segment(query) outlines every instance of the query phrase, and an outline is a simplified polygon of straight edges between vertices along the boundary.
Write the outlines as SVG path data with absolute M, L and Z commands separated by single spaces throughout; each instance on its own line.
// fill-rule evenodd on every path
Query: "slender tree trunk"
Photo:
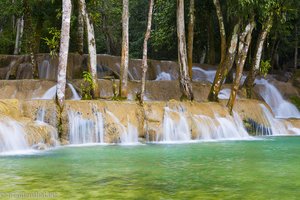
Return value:
M 177 26 L 178 46 L 178 57 L 179 71 L 180 71 L 179 75 L 180 83 L 180 87 L 182 94 L 181 99 L 183 100 L 184 99 L 193 100 L 194 96 L 193 95 L 192 89 L 191 80 L 188 73 L 187 52 L 186 47 L 185 28 L 184 17 L 184 0 L 177 0 Z
M 149 0 L 149 7 L 148 18 L 147 27 L 144 40 L 143 49 L 142 69 L 143 72 L 142 77 L 142 82 L 141 95 L 140 100 L 142 103 L 144 99 L 145 87 L 146 77 L 146 73 L 148 68 L 147 59 L 147 53 L 148 49 L 147 47 L 151 32 L 152 18 L 154 2 L 154 0 Z
M 23 33 L 24 23 L 23 17 L 21 17 L 17 19 L 17 26 L 16 24 L 17 28 L 16 26 L 17 29 L 16 38 L 14 51 L 14 55 L 18 55 L 20 53 L 21 47 L 20 49 L 21 45 L 21 42 Z
M 194 0 L 190 0 L 189 15 L 188 33 L 188 48 L 187 46 L 188 52 L 188 65 L 189 75 L 192 80 L 193 74 L 192 70 L 193 64 L 193 49 L 194 37 L 194 33 L 195 15 L 195 4 Z
M 295 38 L 296 36 L 295 41 L 295 46 L 294 61 L 294 69 L 297 70 L 298 64 L 298 44 L 299 46 L 298 42 L 299 44 L 298 39 L 298 28 L 296 24 L 295 26 Z
M 32 74 L 33 78 L 38 78 L 38 68 L 35 57 L 34 48 L 35 47 L 34 40 L 34 35 L 32 25 L 32 19 L 31 15 L 32 15 L 30 6 L 28 0 L 23 0 L 24 14 L 24 33 L 26 38 L 25 43 L 26 41 L 26 51 L 29 52 L 31 60 L 32 68 Z
M 221 89 L 223 83 L 234 62 L 235 58 L 237 45 L 238 41 L 238 33 L 240 25 L 239 21 L 235 26 L 231 37 L 230 44 L 230 45 L 227 52 L 226 58 L 219 66 L 216 73 L 208 98 L 209 101 L 218 101 L 218 95 Z
M 273 22 L 273 18 L 271 15 L 263 25 L 263 27 L 258 37 L 255 51 L 254 58 L 253 57 L 251 68 L 245 81 L 245 85 L 247 92 L 247 96 L 248 98 L 252 98 L 252 94 L 255 78 L 259 71 L 262 54 L 264 45 L 266 38 L 272 27 Z
M 40 17 L 37 21 L 36 27 L 35 30 L 35 34 L 34 38 L 35 38 L 34 48 L 34 52 L 35 54 L 39 53 L 40 48 L 40 44 L 41 38 L 42 30 L 44 23 L 44 19 Z
M 214 29 L 213 18 L 210 16 L 208 20 L 207 26 L 208 30 L 207 32 L 208 38 L 207 43 L 208 41 L 208 59 L 207 63 L 213 65 L 215 64 L 215 40 Z
M 223 63 L 224 59 L 225 61 L 227 45 L 226 44 L 226 35 L 224 21 L 222 13 L 221 6 L 219 0 L 213 0 L 213 2 L 215 6 L 218 20 L 219 24 L 220 33 L 221 41 L 221 59 L 220 63 Z
M 127 98 L 128 92 L 127 86 L 128 84 L 128 74 L 129 54 L 129 15 L 128 11 L 129 7 L 129 0 L 123 0 L 123 5 L 122 24 L 122 46 L 121 61 L 120 74 L 119 93 L 119 97 L 123 98 Z
M 252 32 L 255 26 L 255 23 L 253 18 L 248 24 L 245 28 L 245 29 L 241 34 L 239 38 L 239 43 L 237 55 L 236 64 L 236 73 L 234 81 L 232 85 L 231 94 L 228 102 L 227 105 L 228 108 L 230 113 L 232 113 L 233 108 L 237 93 L 239 88 L 243 70 L 246 60 L 248 53 L 249 48 L 252 38 Z
M 76 1 L 78 2 L 78 17 L 77 21 L 78 25 L 77 30 L 77 50 L 80 55 L 83 55 L 84 41 L 84 17 L 82 11 L 82 5 L 81 0 Z
M 68 58 L 69 47 L 70 29 L 71 9 L 72 9 L 71 0 L 63 0 L 62 21 L 61 34 L 60 43 L 59 62 L 58 67 L 57 88 L 57 102 L 60 109 L 60 111 L 62 111 L 64 106 L 65 97 L 66 79 L 67 66 Z
M 100 97 L 100 93 L 97 80 L 98 80 L 97 75 L 97 63 L 96 44 L 94 31 L 94 27 L 92 21 L 91 21 L 88 13 L 87 12 L 85 0 L 81 0 L 80 3 L 81 3 L 80 8 L 82 8 L 82 10 L 81 11 L 85 22 L 87 33 L 88 44 L 89 58 L 89 63 L 88 68 L 93 80 L 92 79 L 94 88 L 93 86 L 92 94 L 93 98 L 98 98 Z

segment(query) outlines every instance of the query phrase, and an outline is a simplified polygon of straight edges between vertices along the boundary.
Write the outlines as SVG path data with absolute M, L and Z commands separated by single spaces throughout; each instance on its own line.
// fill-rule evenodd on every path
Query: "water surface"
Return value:
M 275 137 L 262 140 L 242 141 L 230 141 L 182 144 L 153 144 L 133 146 L 116 146 L 112 145 L 102 146 L 66 147 L 37 154 L 18 156 L 0 156 L 0 195 L 5 200 L 4 194 L 15 193 L 19 194 L 46 193 L 55 193 L 55 199 L 182 199 L 270 199 L 286 200 L 299 199 L 300 195 L 300 137 Z

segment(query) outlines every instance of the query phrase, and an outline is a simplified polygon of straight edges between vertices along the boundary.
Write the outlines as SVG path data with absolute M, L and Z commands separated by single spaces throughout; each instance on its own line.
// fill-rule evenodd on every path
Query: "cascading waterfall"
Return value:
M 66 84 L 68 85 L 71 90 L 72 94 L 72 100 L 80 100 L 81 98 L 78 94 L 74 87 L 71 83 Z
M 39 99 L 54 99 L 56 94 L 56 85 L 53 86 L 46 91 L 45 94 Z
M 192 67 L 193 73 L 193 80 L 198 81 L 207 81 L 211 83 L 213 83 L 215 77 L 216 71 L 217 70 L 205 70 L 201 68 L 197 67 Z
M 171 74 L 164 72 L 162 72 L 158 74 L 156 79 L 154 80 L 157 81 L 164 81 L 162 80 L 167 81 L 173 80 L 172 79 L 172 78 Z
M 220 99 L 224 99 L 225 100 L 230 98 L 231 90 L 232 89 L 226 88 L 224 89 L 222 89 L 219 94 L 218 97 Z M 238 99 L 238 96 L 237 97 Z
M 257 89 L 259 89 L 259 93 L 264 100 L 271 108 L 276 118 L 300 118 L 300 113 L 296 107 L 288 101 L 284 100 L 282 96 L 276 87 L 270 83 L 265 79 L 256 79 L 255 84 L 262 86 Z
M 40 98 L 35 98 L 38 99 L 43 99 L 47 100 L 45 99 L 51 100 L 49 99 L 54 99 L 56 95 L 56 85 L 53 86 L 46 91 L 44 95 Z M 80 100 L 81 98 L 77 92 L 74 87 L 71 83 L 66 84 L 68 85 L 72 93 L 72 95 L 71 99 L 74 100 Z
M 0 153 L 2 152 L 21 151 L 25 150 L 29 150 L 29 145 L 27 144 L 25 131 L 22 125 L 18 122 L 14 120 L 7 117 L 5 117 L 0 119 Z
M 36 121 L 43 122 L 45 122 L 45 115 L 46 113 L 45 106 L 42 106 L 42 108 L 39 108 L 38 113 L 37 111 Z
M 83 118 L 81 113 L 73 111 L 68 111 L 69 127 L 69 138 L 70 144 L 77 144 L 98 143 L 104 143 L 104 125 L 102 113 L 98 112 L 95 115 L 95 121 L 89 119 L 85 119 Z
M 183 112 L 179 112 L 171 109 L 169 107 L 165 107 L 164 110 L 163 128 L 163 132 L 161 138 L 162 139 L 157 138 L 157 141 L 169 142 L 173 141 L 177 142 L 182 141 L 190 141 L 191 139 L 191 131 L 188 124 L 187 119 Z M 175 120 L 171 117 L 171 116 L 173 113 L 179 119 Z
M 240 117 L 237 113 L 233 112 L 233 117 L 229 116 L 229 115 L 225 117 L 221 117 L 217 115 L 213 118 L 203 115 L 195 115 L 193 118 L 197 128 L 197 132 L 198 136 L 196 139 L 205 140 L 210 140 L 231 139 L 244 139 L 249 138 L 249 136 L 243 125 L 243 123 Z
M 273 114 L 272 114 L 266 106 L 262 104 L 260 104 L 261 107 L 263 111 L 263 113 L 265 117 L 270 128 L 262 132 L 258 132 L 257 135 L 287 135 L 289 132 L 287 128 L 283 122 L 282 120 L 274 118 Z M 260 131 L 262 131 L 261 129 Z
M 106 111 L 106 112 L 119 127 L 121 131 L 120 136 L 120 140 L 121 144 L 133 144 L 138 143 L 138 132 L 137 128 L 130 123 L 128 119 L 127 125 L 128 123 L 127 129 L 120 121 L 112 112 L 108 111 Z

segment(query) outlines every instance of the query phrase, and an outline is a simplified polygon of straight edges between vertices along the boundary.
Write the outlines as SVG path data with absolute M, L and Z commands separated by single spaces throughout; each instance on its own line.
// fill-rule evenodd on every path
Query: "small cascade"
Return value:
M 179 112 L 171 109 L 169 107 L 165 107 L 164 112 L 163 127 L 163 131 L 160 141 L 158 137 L 156 141 L 171 142 L 190 141 L 191 139 L 191 131 L 188 124 L 187 119 L 183 112 Z
M 259 93 L 264 100 L 271 108 L 276 118 L 300 118 L 300 113 L 296 107 L 288 101 L 284 100 L 282 96 L 276 87 L 270 83 L 265 79 L 256 79 L 255 84 L 262 86 L 257 89 L 259 89 Z
M 204 140 L 210 140 L 231 139 L 242 139 L 249 138 L 249 136 L 243 125 L 243 123 L 240 117 L 237 113 L 233 112 L 233 117 L 229 116 L 223 117 L 217 116 L 217 115 L 213 118 L 207 116 L 201 115 L 197 115 L 193 117 L 193 121 L 194 120 L 197 127 L 197 131 L 198 135 L 197 139 Z
M 138 132 L 137 128 L 130 123 L 128 119 L 127 128 L 123 125 L 120 121 L 112 112 L 108 111 L 105 112 L 111 117 L 114 122 L 114 123 L 118 125 L 121 131 L 120 136 L 120 143 L 123 144 L 134 144 L 138 143 Z
M 68 111 L 69 127 L 69 138 L 70 144 L 77 144 L 98 143 L 104 143 L 104 126 L 102 114 L 98 111 L 95 115 L 95 121 L 89 119 L 85 119 L 83 118 L 81 113 L 73 111 Z
M 22 125 L 18 122 L 14 120 L 7 117 L 5 117 L 0 120 L 0 153 L 2 152 L 21 151 L 25 150 L 29 150 L 29 147 L 26 140 L 26 134 L 24 129 Z
M 39 108 L 38 113 L 37 111 L 36 121 L 43 122 L 45 122 L 45 115 L 46 111 L 45 110 L 45 106 L 41 107 L 43 108 Z
M 157 81 L 164 81 L 162 80 L 167 81 L 173 80 L 172 79 L 172 78 L 171 74 L 164 72 L 162 72 L 158 74 L 156 79 L 154 80 Z
M 201 68 L 197 67 L 194 67 L 192 68 L 193 72 L 193 80 L 196 81 L 209 81 L 207 82 L 213 83 L 216 73 L 216 71 L 214 70 L 205 70 Z
M 71 90 L 72 94 L 72 98 L 70 99 L 75 100 L 80 100 L 81 98 L 78 94 L 74 87 L 71 83 L 68 83 L 68 85 Z
M 53 86 L 46 91 L 45 94 L 39 99 L 54 99 L 56 94 L 56 85 Z
M 230 98 L 231 90 L 232 89 L 226 88 L 224 89 L 222 89 L 219 94 L 218 97 L 220 99 L 224 99 L 225 100 Z
M 39 64 L 39 78 L 42 79 L 50 79 L 51 67 L 50 62 L 48 60 L 44 60 L 40 66 Z
M 270 128 L 268 129 L 262 130 L 264 129 L 258 130 L 262 132 L 257 132 L 257 135 L 287 135 L 289 132 L 286 126 L 283 122 L 282 120 L 274 118 L 273 114 L 272 114 L 266 106 L 262 104 L 260 104 L 261 107 L 266 120 Z

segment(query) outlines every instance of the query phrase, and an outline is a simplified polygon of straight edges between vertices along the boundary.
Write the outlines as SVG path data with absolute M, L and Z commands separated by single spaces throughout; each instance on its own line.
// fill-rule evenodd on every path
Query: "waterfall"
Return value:
M 221 117 L 217 115 L 213 118 L 203 115 L 196 115 L 193 117 L 194 123 L 195 121 L 198 136 L 197 139 L 204 140 L 210 140 L 231 139 L 242 139 L 249 138 L 249 136 L 243 125 L 243 123 L 240 117 L 237 113 L 233 112 L 233 117 L 231 116 Z
M 121 144 L 134 144 L 138 143 L 138 132 L 137 128 L 130 123 L 128 119 L 127 122 L 127 129 L 120 121 L 112 112 L 108 111 L 106 111 L 109 116 L 111 117 L 114 122 L 120 129 L 121 130 L 120 135 L 120 140 Z
M 73 111 L 68 111 L 69 127 L 69 138 L 70 144 L 76 144 L 97 143 L 104 143 L 104 126 L 102 113 L 98 112 L 95 115 L 95 121 L 89 119 L 85 119 L 83 118 L 81 113 Z
M 201 68 L 197 67 L 192 67 L 193 73 L 193 80 L 198 81 L 207 81 L 211 83 L 213 83 L 216 73 L 216 71 L 214 70 L 205 70 Z
M 287 135 L 289 132 L 286 126 L 283 122 L 282 120 L 274 118 L 273 114 L 272 114 L 266 106 L 262 104 L 260 104 L 261 107 L 264 115 L 270 128 L 271 129 L 267 129 L 267 130 L 260 133 L 257 133 L 257 135 L 262 135 L 260 134 L 267 135 Z
M 220 99 L 225 99 L 225 100 L 230 98 L 231 90 L 232 89 L 226 88 L 224 89 L 222 89 L 219 94 L 218 97 Z
M 172 78 L 171 74 L 164 72 L 162 72 L 158 74 L 156 79 L 154 80 L 157 81 L 164 81 L 162 80 L 168 81 L 172 80 Z
M 255 84 L 262 86 L 257 89 L 259 89 L 259 93 L 264 100 L 271 108 L 276 118 L 300 118 L 300 113 L 296 107 L 288 101 L 284 100 L 282 96 L 276 87 L 270 83 L 265 79 L 259 79 L 261 80 L 256 79 Z
M 161 136 L 161 141 L 165 142 L 169 142 L 176 141 L 174 142 L 183 141 L 190 141 L 191 139 L 191 131 L 188 124 L 187 119 L 183 112 L 179 112 L 171 109 L 169 107 L 165 107 L 164 110 L 163 129 L 162 138 Z M 176 116 L 173 117 L 177 117 L 177 120 L 171 117 L 172 114 Z M 158 142 L 159 138 L 157 138 Z
M 29 147 L 26 140 L 26 134 L 24 129 L 22 125 L 18 122 L 14 120 L 7 117 L 5 117 L 0 120 L 0 153 L 2 152 L 21 151 L 25 150 L 29 150 Z
M 56 94 L 56 85 L 53 86 L 46 91 L 45 94 L 39 99 L 54 99 Z
M 80 100 L 81 98 L 78 94 L 74 87 L 71 83 L 68 83 L 69 88 L 71 89 L 72 95 L 72 100 Z
M 44 60 L 40 66 L 39 64 L 39 78 L 42 79 L 50 79 L 51 66 L 49 61 L 48 60 Z
M 37 114 L 36 121 L 43 122 L 45 122 L 45 117 L 46 111 L 45 110 L 45 106 L 43 106 L 43 107 L 38 109 Z

